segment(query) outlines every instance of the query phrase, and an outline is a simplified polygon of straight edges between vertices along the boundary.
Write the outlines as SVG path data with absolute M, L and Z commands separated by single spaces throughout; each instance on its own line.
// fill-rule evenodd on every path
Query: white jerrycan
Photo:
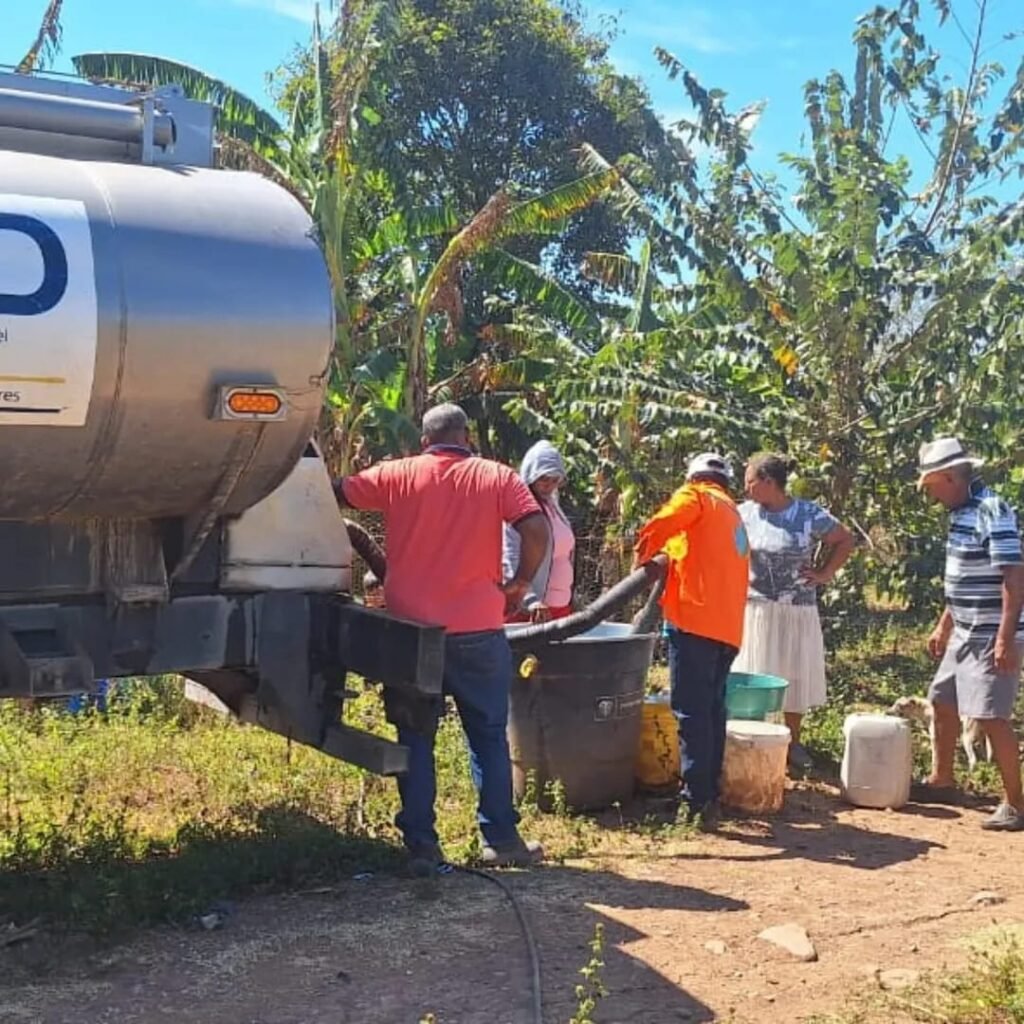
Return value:
M 883 714 L 854 713 L 848 716 L 844 723 L 845 748 L 841 771 L 842 792 L 845 799 L 854 805 L 871 808 L 900 808 L 909 801 L 912 770 L 912 746 L 910 725 L 906 720 Z

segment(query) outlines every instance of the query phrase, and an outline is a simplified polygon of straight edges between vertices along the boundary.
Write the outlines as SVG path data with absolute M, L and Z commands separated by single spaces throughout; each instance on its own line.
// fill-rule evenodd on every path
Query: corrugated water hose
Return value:
M 562 619 L 540 624 L 517 628 L 508 635 L 510 644 L 517 653 L 532 651 L 550 643 L 561 642 L 588 631 L 604 621 L 631 600 L 651 587 L 651 592 L 644 607 L 632 621 L 632 632 L 639 634 L 651 631 L 658 611 L 657 605 L 664 587 L 667 559 L 660 554 L 654 560 L 635 570 L 585 608 Z
M 379 582 L 383 584 L 386 574 L 386 558 L 383 550 L 364 527 L 348 519 L 343 519 L 352 547 L 362 558 Z

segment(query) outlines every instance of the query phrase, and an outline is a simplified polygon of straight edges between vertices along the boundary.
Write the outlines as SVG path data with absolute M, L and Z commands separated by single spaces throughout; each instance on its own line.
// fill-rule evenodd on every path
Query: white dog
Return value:
M 984 743 L 984 760 L 990 762 L 992 758 L 991 744 L 978 719 L 961 717 L 961 741 L 969 766 L 969 770 L 973 772 L 978 762 L 977 749 Z M 930 737 L 934 740 L 934 715 L 931 702 L 921 697 L 908 696 L 898 699 L 889 710 L 889 713 L 909 720 L 927 723 Z

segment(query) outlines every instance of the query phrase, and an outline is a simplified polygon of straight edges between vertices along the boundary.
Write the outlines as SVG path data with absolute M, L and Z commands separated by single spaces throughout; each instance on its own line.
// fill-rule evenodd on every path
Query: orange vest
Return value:
M 713 483 L 695 482 L 681 486 L 640 531 L 636 547 L 637 562 L 645 563 L 663 551 L 669 558 L 669 569 L 662 605 L 667 620 L 681 630 L 728 644 L 738 649 L 741 645 L 749 575 L 749 541 L 735 503 L 723 488 Z

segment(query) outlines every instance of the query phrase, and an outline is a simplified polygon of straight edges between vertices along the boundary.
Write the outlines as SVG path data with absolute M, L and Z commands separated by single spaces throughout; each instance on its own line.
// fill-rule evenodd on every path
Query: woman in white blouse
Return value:
M 800 741 L 803 715 L 826 701 L 825 652 L 817 604 L 817 590 L 831 581 L 853 552 L 854 539 L 849 530 L 819 504 L 791 496 L 787 490 L 788 477 L 795 465 L 783 456 L 765 453 L 752 457 L 745 471 L 745 490 L 749 500 L 738 507 L 750 544 L 750 578 L 742 647 L 733 665 L 733 671 L 774 674 L 788 680 L 784 709 L 785 721 L 792 735 L 788 761 L 793 768 L 808 768 L 812 761 Z M 825 549 L 824 557 L 816 561 L 819 548 Z
M 547 517 L 550 529 L 547 552 L 519 608 L 507 619 L 511 622 L 543 622 L 567 616 L 572 612 L 575 540 L 572 528 L 560 506 L 558 494 L 567 477 L 564 461 L 555 447 L 546 440 L 534 444 L 524 456 L 520 469 L 520 476 L 529 487 Z M 520 551 L 520 538 L 517 531 L 506 525 L 504 532 L 503 555 L 504 579 L 509 580 L 514 576 L 518 567 Z

